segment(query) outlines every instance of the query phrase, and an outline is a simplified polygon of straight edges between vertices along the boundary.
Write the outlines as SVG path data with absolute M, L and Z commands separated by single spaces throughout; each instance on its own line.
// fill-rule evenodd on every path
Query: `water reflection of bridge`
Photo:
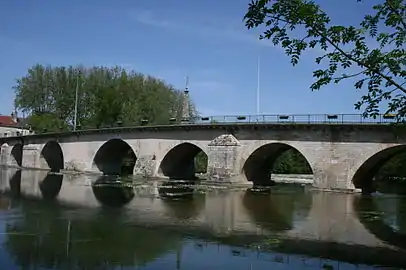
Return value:
M 377 237 L 360 222 L 354 208 L 354 201 L 359 199 L 359 195 L 336 193 L 308 192 L 291 194 L 275 193 L 270 196 L 266 194 L 254 194 L 244 190 L 230 191 L 218 189 L 204 194 L 196 194 L 192 197 L 185 197 L 186 202 L 181 200 L 166 200 L 159 195 L 159 187 L 156 183 L 134 187 L 118 187 L 114 190 L 109 189 L 109 194 L 105 194 L 103 187 L 91 186 L 95 179 L 84 175 L 51 175 L 44 171 L 9 171 L 2 171 L 1 190 L 8 190 L 12 193 L 35 198 L 52 199 L 57 198 L 58 202 L 71 206 L 75 206 L 91 208 L 99 207 L 103 199 L 109 195 L 109 201 L 115 201 L 119 205 L 128 202 L 124 208 L 129 222 L 151 226 L 157 225 L 172 226 L 185 230 L 202 231 L 213 233 L 220 236 L 238 235 L 277 236 L 290 241 L 306 242 L 308 246 L 311 241 L 381 248 L 395 250 L 397 247 Z M 94 212 L 90 212 L 85 218 L 91 219 Z

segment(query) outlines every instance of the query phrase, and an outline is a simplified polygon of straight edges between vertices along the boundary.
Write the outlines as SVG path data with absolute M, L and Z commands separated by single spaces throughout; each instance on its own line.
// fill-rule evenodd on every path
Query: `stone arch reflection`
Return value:
M 62 186 L 63 180 L 63 176 L 62 174 L 58 174 L 51 172 L 49 172 L 45 177 L 39 184 L 40 191 L 43 198 L 43 199 L 48 200 L 55 200 L 59 194 L 60 191 Z
M 282 143 L 269 143 L 261 146 L 251 153 L 245 162 L 242 170 L 247 180 L 253 182 L 254 186 L 268 186 L 274 184 L 271 178 L 271 174 L 274 170 L 274 166 L 280 157 L 288 153 L 294 157 L 295 157 L 295 161 L 300 163 L 301 171 L 299 174 L 313 174 L 313 171 L 308 161 L 300 151 L 294 147 L 290 145 Z
M 104 206 L 113 207 L 117 208 L 122 207 L 131 202 L 135 195 L 134 189 L 131 184 L 131 181 L 123 181 L 123 178 L 119 178 L 116 176 L 100 176 L 92 185 L 93 194 L 99 203 Z
M 161 198 L 163 202 L 164 206 L 169 212 L 170 215 L 182 220 L 189 219 L 197 217 L 204 207 L 205 205 L 205 195 L 196 193 L 195 190 L 196 188 L 192 182 L 167 181 L 158 186 L 158 191 Z
M 17 170 L 10 178 L 9 182 L 10 192 L 13 197 L 17 197 L 21 196 L 21 184 L 22 172 L 21 170 Z
M 376 200 L 381 200 L 386 198 L 379 196 L 358 196 L 354 201 L 354 208 L 360 221 L 367 230 L 374 235 L 379 239 L 390 244 L 401 248 L 406 250 L 406 213 L 404 212 L 406 208 L 406 197 L 396 197 L 399 201 L 399 206 L 400 213 L 398 212 L 392 213 L 398 218 L 398 222 L 400 227 L 398 231 L 395 229 L 385 221 L 385 212 L 380 210 L 377 204 L 380 203 Z
M 82 269 L 106 269 L 107 264 L 111 268 L 143 266 L 157 258 L 176 251 L 181 244 L 181 235 L 160 230 L 145 228 L 126 223 L 128 217 L 121 211 L 101 209 L 95 209 L 67 208 L 61 205 L 45 204 L 40 201 L 34 200 L 32 201 L 22 201 L 20 209 L 21 218 L 7 221 L 5 230 L 7 234 L 4 240 L 3 246 L 13 257 L 16 264 L 22 268 L 34 268 L 65 269 L 68 264 L 73 270 L 78 267 Z M 33 247 L 40 251 L 33 256 Z M 40 213 L 33 216 L 33 212 Z M 21 237 L 22 234 L 30 236 Z
M 263 192 L 259 192 L 249 188 L 245 193 L 243 199 L 243 206 L 253 222 L 260 226 L 261 228 L 271 232 L 278 232 L 287 231 L 293 229 L 296 223 L 306 219 L 312 206 L 312 194 L 301 190 L 290 192 L 276 189 L 271 191 Z M 298 189 L 302 189 L 300 186 Z

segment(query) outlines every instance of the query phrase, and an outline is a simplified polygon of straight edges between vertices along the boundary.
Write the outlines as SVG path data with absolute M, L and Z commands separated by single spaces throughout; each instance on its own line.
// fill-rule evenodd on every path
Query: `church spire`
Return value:
M 186 79 L 186 83 L 184 92 L 183 96 L 182 113 L 182 118 L 181 122 L 184 123 L 186 123 L 190 121 L 190 107 L 189 90 L 188 86 L 189 82 L 189 78 L 187 75 Z

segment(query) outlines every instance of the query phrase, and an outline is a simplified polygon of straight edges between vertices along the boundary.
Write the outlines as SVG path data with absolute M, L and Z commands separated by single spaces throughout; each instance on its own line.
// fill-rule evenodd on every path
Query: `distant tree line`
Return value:
M 199 152 L 195 158 L 195 172 L 198 173 L 206 173 L 207 171 L 208 158 L 206 154 L 202 151 L 200 152 Z
M 405 180 L 406 176 L 406 153 L 400 153 L 389 160 L 381 167 L 376 175 L 379 179 L 387 179 L 395 177 L 399 177 L 404 179 L 399 179 L 406 182 Z
M 63 66 L 57 67 L 37 65 L 30 68 L 25 76 L 18 79 L 14 87 L 15 93 L 15 105 L 16 109 L 23 112 L 27 117 L 26 122 L 34 131 L 39 132 L 65 131 L 72 130 L 74 123 L 76 92 L 78 96 L 77 113 L 77 124 L 82 128 L 95 128 L 110 127 L 120 125 L 127 126 L 140 124 L 142 120 L 148 120 L 148 124 L 167 124 L 171 118 L 180 119 L 182 113 L 183 91 L 179 90 L 159 79 L 136 72 L 129 72 L 119 67 L 103 67 Z M 194 104 L 190 101 L 190 115 L 195 117 L 196 113 Z
M 272 173 L 279 174 L 313 174 L 312 170 L 309 164 L 305 158 L 300 152 L 295 149 L 291 148 L 283 153 L 278 157 L 273 165 Z

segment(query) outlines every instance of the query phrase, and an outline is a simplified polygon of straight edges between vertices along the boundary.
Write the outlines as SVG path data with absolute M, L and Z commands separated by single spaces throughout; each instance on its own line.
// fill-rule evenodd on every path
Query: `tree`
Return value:
M 250 3 L 248 10 L 244 17 L 245 23 L 248 29 L 264 25 L 266 29 L 259 39 L 271 39 L 274 45 L 282 46 L 294 65 L 298 64 L 302 53 L 309 49 L 319 48 L 322 53 L 315 60 L 317 64 L 327 64 L 327 67 L 315 70 L 312 76 L 317 80 L 309 87 L 313 90 L 319 90 L 322 86 L 332 83 L 337 83 L 347 79 L 353 79 L 356 89 L 367 88 L 367 92 L 362 97 L 360 101 L 355 104 L 355 109 L 363 109 L 364 117 L 376 117 L 380 112 L 381 106 L 386 106 L 385 113 L 397 114 L 397 120 L 403 120 L 406 115 L 406 72 L 405 68 L 406 62 L 406 9 L 404 0 L 383 0 L 381 4 L 373 5 L 373 14 L 365 15 L 359 26 L 351 26 L 335 25 L 327 14 L 312 0 L 255 0 Z M 360 4 L 369 5 L 369 1 L 353 0 Z
M 390 177 L 402 177 L 402 178 L 406 177 L 406 166 L 405 168 L 406 160 L 406 154 L 405 152 L 401 152 L 391 158 L 380 167 L 378 171 L 374 177 L 386 179 Z
M 291 148 L 280 155 L 275 161 L 272 165 L 272 173 L 279 174 L 313 174 L 312 170 L 309 164 L 306 159 L 297 149 Z
M 28 114 L 28 124 L 37 132 L 67 131 L 72 129 L 74 122 L 74 109 L 76 90 L 78 88 L 78 105 L 77 122 L 82 128 L 95 128 L 110 127 L 118 125 L 129 126 L 139 125 L 143 119 L 147 119 L 150 124 L 164 124 L 169 123 L 169 119 L 174 117 L 180 120 L 183 100 L 183 93 L 161 80 L 135 72 L 128 72 L 119 67 L 110 68 L 102 67 L 96 67 L 86 68 L 82 66 L 57 67 L 36 65 L 29 69 L 27 75 L 18 79 L 14 89 L 16 94 L 15 101 L 16 108 Z M 191 102 L 192 115 L 196 113 L 195 107 Z
M 195 158 L 195 172 L 198 173 L 207 173 L 208 158 L 206 154 L 202 151 L 198 153 Z

